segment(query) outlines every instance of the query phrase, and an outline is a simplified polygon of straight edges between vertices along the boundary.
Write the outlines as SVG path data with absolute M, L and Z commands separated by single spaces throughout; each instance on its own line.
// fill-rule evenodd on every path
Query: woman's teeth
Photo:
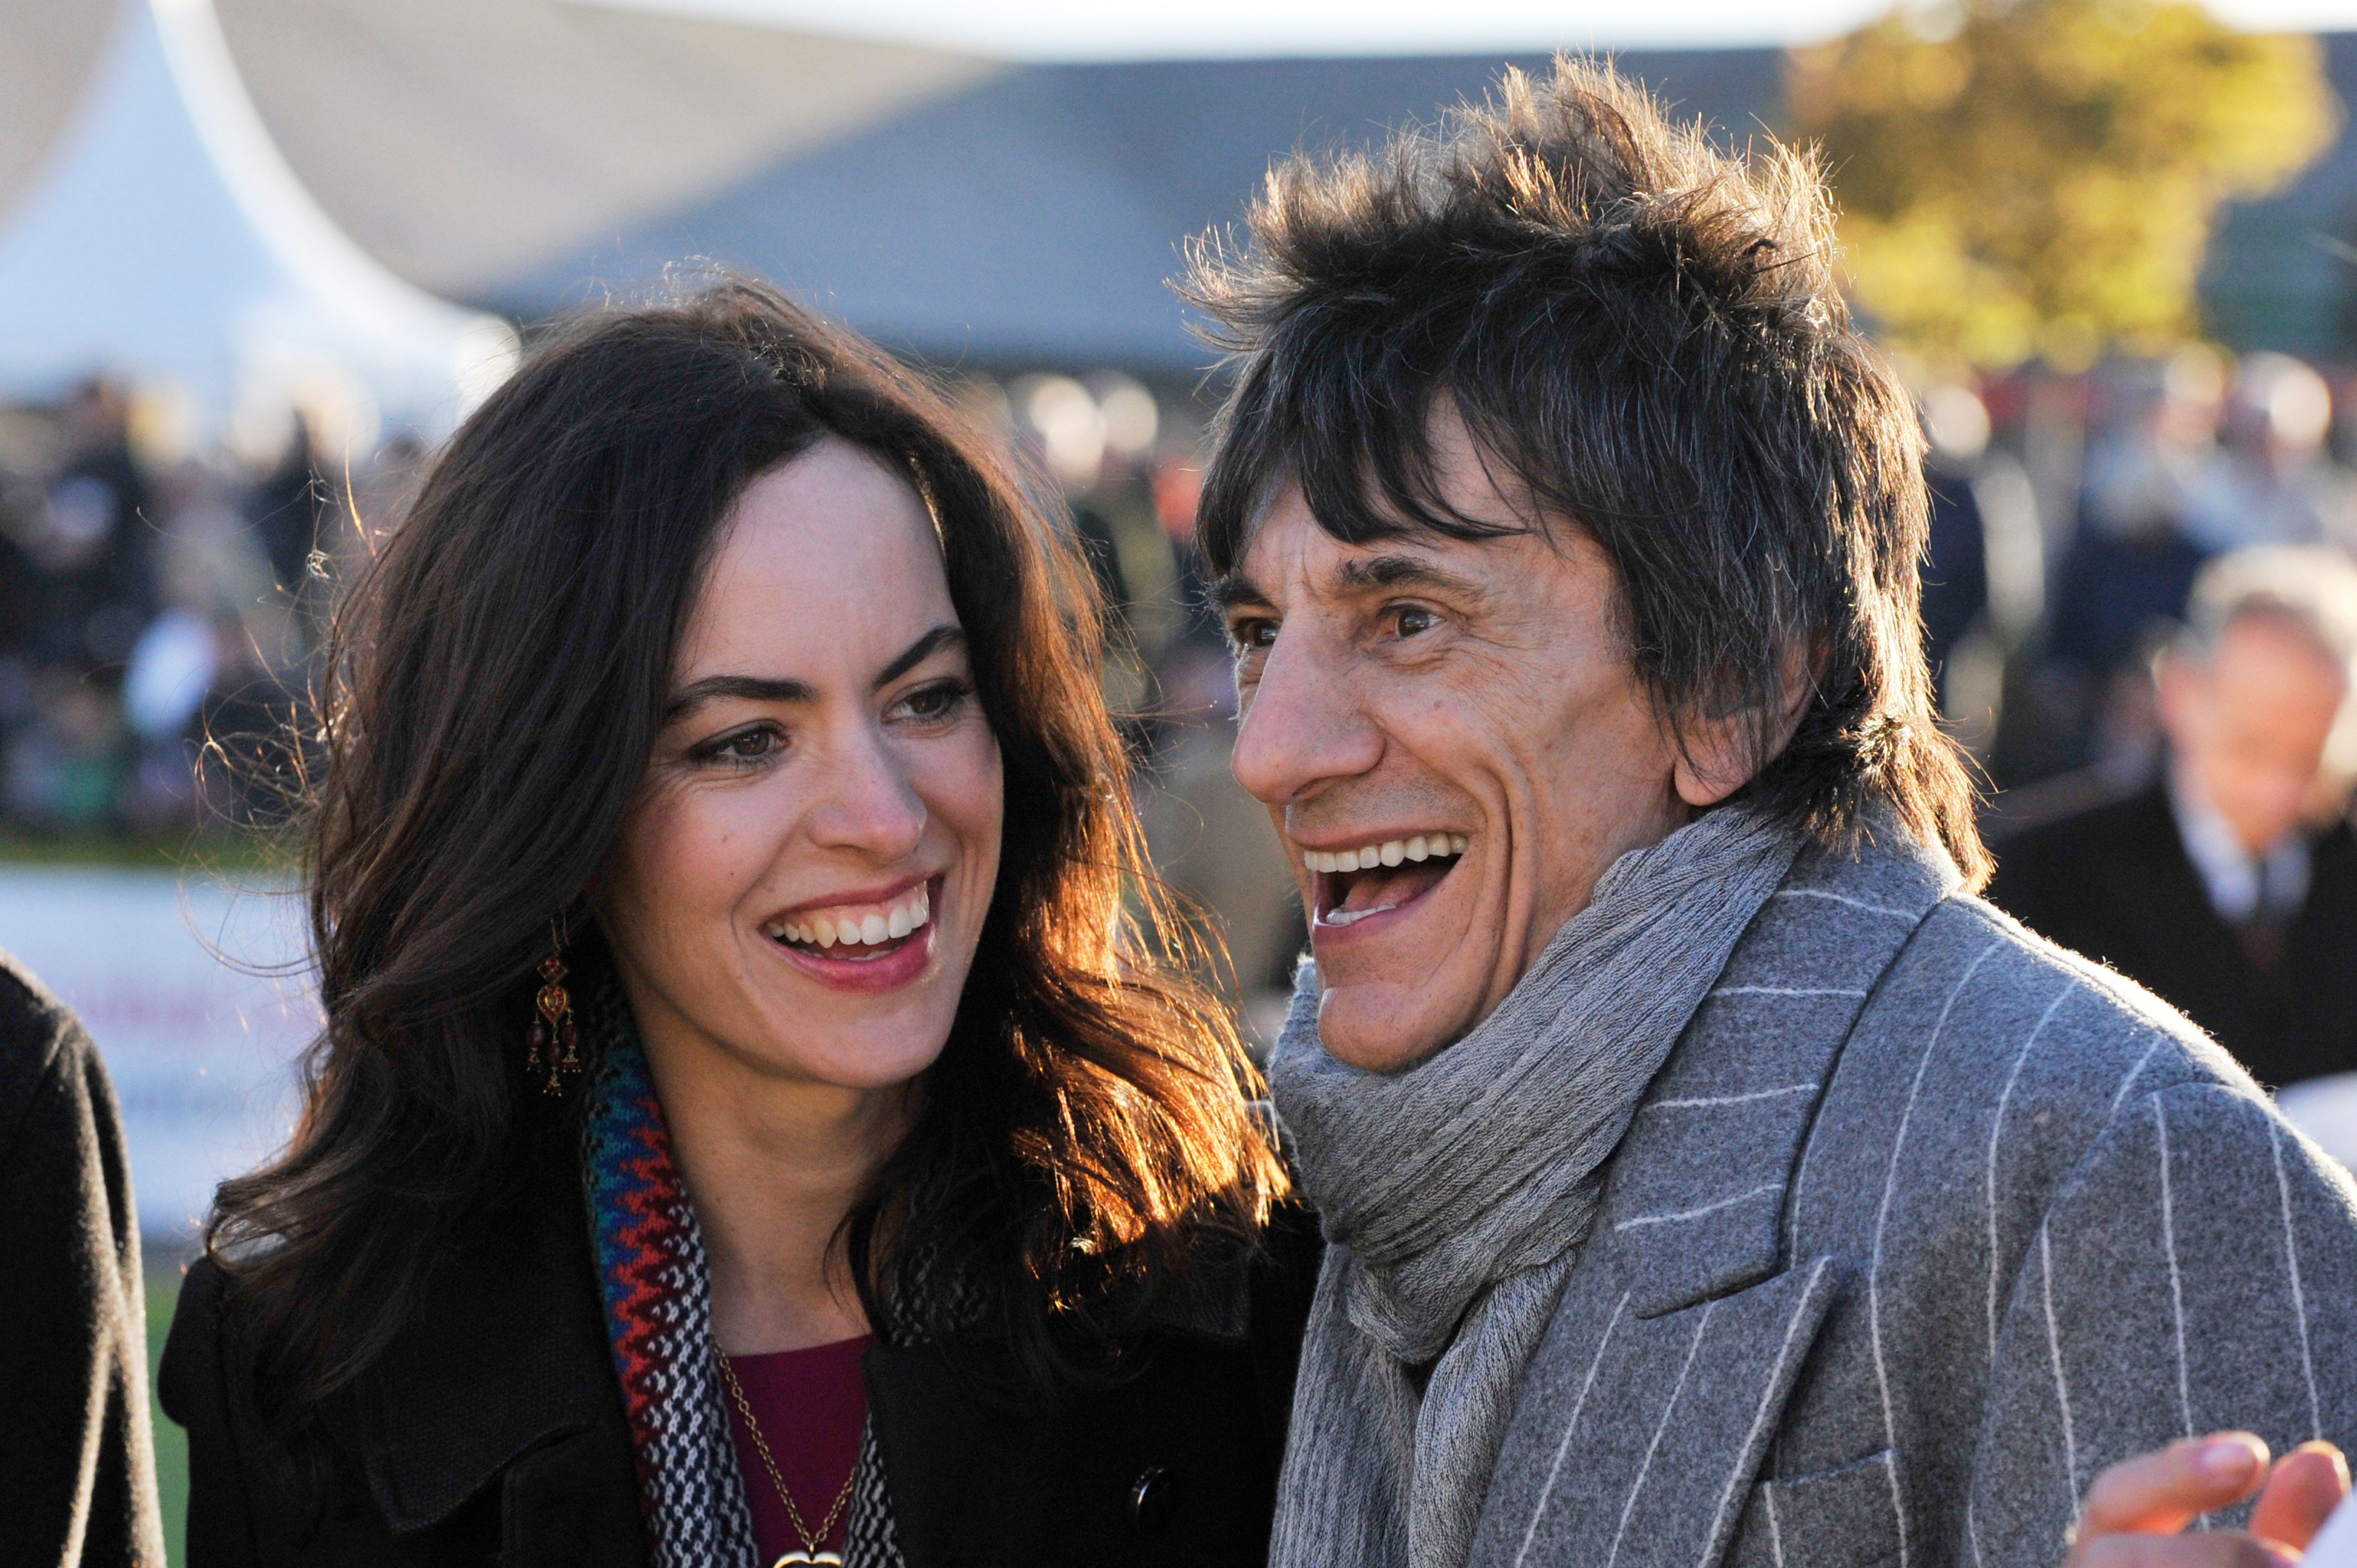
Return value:
M 772 921 L 763 929 L 774 940 L 830 949 L 839 944 L 849 946 L 873 945 L 906 937 L 930 921 L 930 886 L 920 884 L 912 896 L 891 907 L 863 911 L 849 909 L 823 914 L 797 921 Z
M 1462 854 L 1469 842 L 1464 834 L 1435 833 L 1401 840 L 1394 839 L 1357 850 L 1335 853 L 1304 850 L 1304 863 L 1310 871 L 1323 873 L 1350 872 Z

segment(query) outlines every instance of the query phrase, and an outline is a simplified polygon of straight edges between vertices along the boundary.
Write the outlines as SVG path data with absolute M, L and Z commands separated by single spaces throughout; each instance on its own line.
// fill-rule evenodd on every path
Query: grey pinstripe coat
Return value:
M 2281 1122 L 2250 1079 L 2191 1026 L 2130 983 L 2038 940 L 1957 886 L 1954 867 L 1937 853 L 1889 845 L 1855 860 L 1808 852 L 1755 921 L 1653 1084 L 1609 1167 L 1605 1202 L 1520 1396 L 1484 1507 L 1471 1562 L 1580 1568 L 2059 1564 L 2087 1485 L 2105 1465 L 2189 1434 L 2242 1425 L 2281 1447 L 2319 1435 L 2357 1448 L 2357 1187 Z

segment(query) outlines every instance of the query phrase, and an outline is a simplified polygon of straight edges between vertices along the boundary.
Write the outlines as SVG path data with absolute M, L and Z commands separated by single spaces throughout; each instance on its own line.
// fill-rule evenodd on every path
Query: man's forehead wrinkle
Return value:
M 1330 575 L 1334 589 L 1340 595 L 1408 586 L 1429 586 L 1469 596 L 1486 596 L 1487 590 L 1472 578 L 1415 553 L 1389 553 L 1376 555 L 1354 557 L 1340 564 Z

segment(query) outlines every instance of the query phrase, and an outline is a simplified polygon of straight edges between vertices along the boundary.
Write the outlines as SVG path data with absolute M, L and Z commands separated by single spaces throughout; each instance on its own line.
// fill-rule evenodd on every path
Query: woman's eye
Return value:
M 939 721 L 953 716 L 961 711 L 971 694 L 971 688 L 962 682 L 945 682 L 910 693 L 899 704 L 909 715 L 920 721 Z
M 698 759 L 739 764 L 752 763 L 766 759 L 782 748 L 783 737 L 774 728 L 764 726 L 724 736 L 697 748 L 695 755 Z

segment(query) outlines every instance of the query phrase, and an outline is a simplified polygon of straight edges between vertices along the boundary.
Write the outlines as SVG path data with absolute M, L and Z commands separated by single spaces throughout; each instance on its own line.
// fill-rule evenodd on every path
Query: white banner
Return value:
M 0 943 L 81 1017 L 101 1049 L 122 1104 L 142 1231 L 176 1241 L 192 1235 L 221 1179 L 251 1167 L 285 1141 L 295 1109 L 294 1059 L 317 1031 L 320 1015 L 302 961 L 307 950 L 302 902 L 282 884 L 257 878 L 231 882 L 157 872 L 45 867 L 0 867 Z

